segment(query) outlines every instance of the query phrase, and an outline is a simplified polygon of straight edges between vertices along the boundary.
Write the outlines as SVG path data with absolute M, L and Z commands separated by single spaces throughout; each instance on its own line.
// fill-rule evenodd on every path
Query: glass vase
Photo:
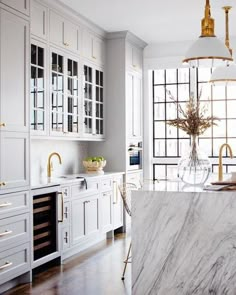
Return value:
M 185 183 L 191 185 L 203 185 L 209 177 L 211 169 L 211 165 L 209 160 L 207 156 L 199 149 L 198 142 L 198 136 L 196 135 L 191 135 L 191 143 L 189 149 L 180 160 L 178 164 L 178 177 Z

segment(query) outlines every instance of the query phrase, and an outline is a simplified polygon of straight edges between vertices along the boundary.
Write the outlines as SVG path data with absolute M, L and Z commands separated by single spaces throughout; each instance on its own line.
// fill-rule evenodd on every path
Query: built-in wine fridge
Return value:
M 63 200 L 61 195 L 59 191 L 59 187 L 56 186 L 54 187 L 39 189 L 33 191 L 32 201 L 33 217 L 33 268 L 43 264 L 52 260 L 60 256 L 59 242 L 59 238 L 58 236 L 59 232 L 58 228 L 60 219 L 58 215 L 60 205 Z

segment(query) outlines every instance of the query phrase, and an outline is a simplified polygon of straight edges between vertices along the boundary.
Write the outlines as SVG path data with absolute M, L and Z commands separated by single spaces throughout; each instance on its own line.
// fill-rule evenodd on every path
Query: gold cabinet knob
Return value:
M 0 123 L 0 127 L 6 127 L 6 124 L 4 123 Z
M 7 184 L 4 182 L 0 182 L 0 186 L 5 186 Z

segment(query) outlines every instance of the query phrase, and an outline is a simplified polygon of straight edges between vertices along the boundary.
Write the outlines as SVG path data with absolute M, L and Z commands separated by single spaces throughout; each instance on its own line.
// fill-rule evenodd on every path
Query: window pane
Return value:
M 163 103 L 157 103 L 159 104 L 154 104 L 154 120 L 165 120 L 165 104 Z
M 178 83 L 177 82 L 177 73 L 176 69 L 167 69 L 166 72 L 166 84 Z
M 165 102 L 165 87 L 163 86 L 155 86 L 154 89 L 154 102 Z
M 154 84 L 164 84 L 165 82 L 165 71 L 163 70 L 155 70 L 154 73 Z
M 154 129 L 155 127 L 155 138 L 165 138 L 165 129 L 166 123 L 161 121 L 162 122 L 155 122 Z
M 161 157 L 165 156 L 165 140 L 155 140 L 154 143 L 154 156 L 157 157 Z
M 178 69 L 178 83 L 188 83 L 189 81 L 189 70 L 190 72 L 189 68 L 181 68 L 183 69 Z

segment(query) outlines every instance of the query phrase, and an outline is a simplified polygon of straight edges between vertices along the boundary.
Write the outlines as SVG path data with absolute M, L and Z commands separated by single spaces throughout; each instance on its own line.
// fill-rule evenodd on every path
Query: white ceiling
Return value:
M 91 21 L 107 31 L 114 31 L 129 30 L 149 44 L 169 42 L 177 41 L 194 40 L 200 35 L 200 21 L 204 13 L 205 0 L 116 0 L 59 0 L 63 3 L 87 18 Z M 230 36 L 236 36 L 236 0 L 211 0 L 212 16 L 215 20 L 216 26 L 215 34 L 219 37 L 224 37 L 224 13 L 221 7 L 225 5 L 235 5 L 234 9 L 230 12 Z

